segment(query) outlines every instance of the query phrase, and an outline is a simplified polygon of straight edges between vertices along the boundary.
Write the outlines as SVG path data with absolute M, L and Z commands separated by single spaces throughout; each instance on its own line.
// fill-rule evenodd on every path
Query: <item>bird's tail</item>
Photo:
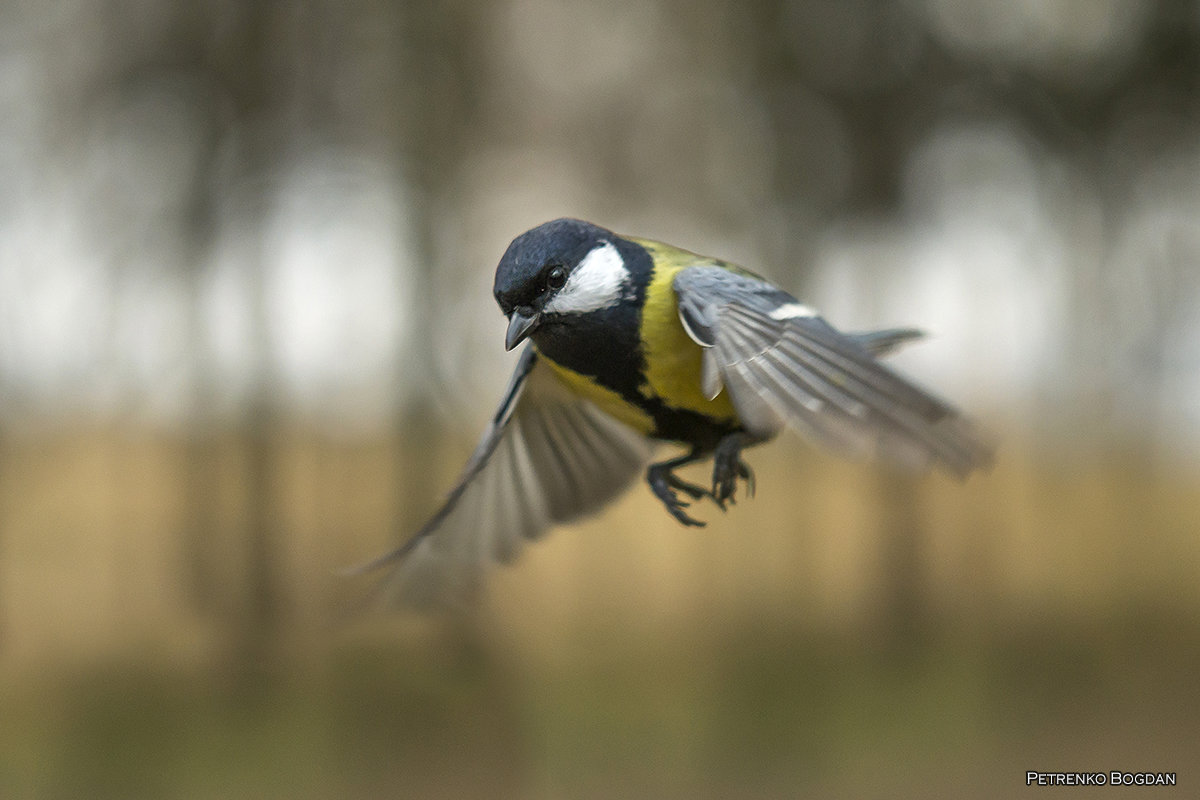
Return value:
M 894 328 L 881 330 L 849 334 L 850 336 L 866 349 L 874 356 L 879 357 L 889 355 L 901 347 L 913 341 L 923 338 L 925 334 L 922 330 L 911 328 Z

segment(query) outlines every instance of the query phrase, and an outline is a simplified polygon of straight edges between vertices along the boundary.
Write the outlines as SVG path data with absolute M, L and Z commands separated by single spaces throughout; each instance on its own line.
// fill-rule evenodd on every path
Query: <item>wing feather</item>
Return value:
M 730 364 L 730 368 L 736 377 L 730 380 L 731 397 L 742 418 L 752 429 L 774 431 L 789 423 L 811 438 L 831 448 L 847 452 L 864 452 L 870 443 L 861 430 L 850 424 L 846 416 L 829 412 L 829 404 L 806 386 L 776 351 L 769 350 L 754 359 Z M 773 410 L 772 422 L 759 426 L 753 425 L 754 415 L 747 416 L 747 405 L 766 402 Z
M 453 490 L 433 517 L 404 544 L 390 552 L 351 571 L 356 574 L 387 567 L 379 592 L 393 604 L 421 607 L 459 606 L 470 602 L 481 588 L 483 571 L 490 563 L 514 560 L 526 541 L 540 538 L 553 524 L 565 523 L 598 510 L 637 478 L 652 454 L 652 443 L 563 387 L 545 365 L 538 365 L 535 351 L 528 345 L 521 357 L 505 397 Z
M 896 403 L 908 406 L 921 416 L 934 418 L 953 412 L 947 404 L 912 384 L 881 363 L 867 350 L 855 340 L 843 336 L 821 319 L 800 320 L 786 332 L 787 339 L 833 369 L 851 375 L 885 395 L 893 398 Z
M 903 463 L 936 463 L 960 477 L 987 463 L 991 453 L 953 407 L 879 362 L 876 358 L 921 335 L 917 330 L 901 329 L 855 334 L 841 333 L 786 294 L 757 277 L 708 266 L 684 268 L 674 279 L 681 317 L 690 336 L 705 349 L 704 362 L 709 373 L 703 379 L 705 390 L 725 386 L 744 426 L 752 433 L 771 436 L 786 423 L 833 447 L 859 454 L 875 451 Z

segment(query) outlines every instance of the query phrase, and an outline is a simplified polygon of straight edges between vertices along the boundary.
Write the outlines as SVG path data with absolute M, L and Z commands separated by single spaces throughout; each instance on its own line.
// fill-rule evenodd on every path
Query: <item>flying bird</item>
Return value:
M 400 547 L 356 569 L 356 573 L 388 568 L 381 590 L 394 602 L 417 607 L 460 605 L 476 593 L 488 564 L 514 560 L 527 540 L 538 539 L 552 527 L 598 511 L 642 476 L 667 513 L 684 526 L 704 525 L 690 513 L 694 502 L 708 498 L 724 511 L 734 500 L 740 483 L 752 495 L 755 477 L 742 452 L 789 427 L 840 452 L 920 467 L 935 466 L 961 478 L 990 462 L 990 450 L 952 406 L 881 363 L 878 358 L 923 334 L 909 328 L 857 333 L 841 333 L 811 308 L 759 276 L 736 265 L 651 240 L 620 235 L 585 221 L 564 218 L 545 223 L 518 236 L 505 251 L 495 273 L 494 297 L 508 320 L 505 349 L 525 345 L 497 410 L 457 482 L 438 512 Z M 680 466 L 712 459 L 712 483 L 696 485 L 676 475 Z M 674 458 L 652 461 L 656 442 L 682 444 L 684 451 Z

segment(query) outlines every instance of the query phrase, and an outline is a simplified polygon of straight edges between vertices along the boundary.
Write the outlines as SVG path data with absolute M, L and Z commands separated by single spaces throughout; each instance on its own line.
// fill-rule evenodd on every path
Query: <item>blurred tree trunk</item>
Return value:
M 927 636 L 931 620 L 926 587 L 927 575 L 924 562 L 925 537 L 919 511 L 920 494 L 916 479 L 895 469 L 879 469 L 876 481 L 876 490 L 880 510 L 880 549 L 879 604 L 876 623 L 879 633 L 877 640 L 885 652 L 896 658 L 903 658 L 920 648 Z
M 418 390 L 396 418 L 397 462 L 397 521 L 399 539 L 405 537 L 423 522 L 447 487 L 438 485 L 429 463 L 444 439 L 439 429 L 430 424 L 436 409 L 435 333 L 441 331 L 432 299 L 440 295 L 435 289 L 439 256 L 435 244 L 439 230 L 437 211 L 451 206 L 448 195 L 455 190 L 458 167 L 471 146 L 478 115 L 474 99 L 482 93 L 488 77 L 474 59 L 482 46 L 476 35 L 488 11 L 487 5 L 464 5 L 452 9 L 432 0 L 416 0 L 403 6 L 400 35 L 394 45 L 404 54 L 401 69 L 406 79 L 395 87 L 397 117 L 394 133 L 399 160 L 406 165 L 417 200 L 413 205 L 416 256 L 408 281 L 417 302 L 411 304 L 415 332 L 401 357 Z
M 5 549 L 7 543 L 3 521 L 7 519 L 7 481 L 9 473 L 8 454 L 5 428 L 0 423 L 0 566 L 9 563 L 4 559 Z M 0 662 L 3 661 L 4 651 L 7 645 L 7 634 L 8 630 L 7 617 L 5 574 L 4 570 L 0 567 Z M 0 383 L 0 402 L 6 399 Z
M 248 661 L 247 666 L 269 662 L 281 631 L 280 598 L 281 594 L 277 571 L 279 534 L 276 509 L 273 494 L 278 458 L 275 414 L 266 401 L 255 401 L 247 415 L 243 431 L 243 446 L 246 456 L 246 550 L 248 583 L 239 649 Z
M 246 580 L 239 617 L 232 630 L 238 665 L 254 674 L 273 660 L 280 633 L 280 588 L 277 572 L 277 515 L 273 496 L 277 466 L 275 402 L 276 382 L 268 322 L 269 310 L 265 279 L 268 253 L 260 224 L 269 205 L 270 172 L 277 164 L 271 143 L 280 141 L 286 108 L 286 86 L 279 85 L 290 73 L 278 63 L 288 54 L 295 28 L 285 6 L 277 1 L 240 5 L 230 16 L 220 39 L 223 46 L 215 56 L 220 83 L 231 105 L 224 135 L 236 146 L 236 165 L 230 175 L 246 205 L 237 212 L 250 212 L 255 216 L 250 235 L 260 237 L 246 266 L 247 303 L 251 313 L 248 347 L 253 367 L 252 389 L 239 428 L 244 467 L 245 534 L 244 551 Z M 229 185 L 220 187 L 228 195 L 234 194 Z
M 212 356 L 209 349 L 201 306 L 207 296 L 209 271 L 205 260 L 213 245 L 217 198 L 212 187 L 202 178 L 215 172 L 219 130 L 215 111 L 209 108 L 206 148 L 198 160 L 198 168 L 184 213 L 183 264 L 187 271 L 188 295 L 186 334 L 186 350 L 193 369 L 193 387 L 184 444 L 185 516 L 181 533 L 183 539 L 182 554 L 186 596 L 192 607 L 203 618 L 211 618 L 223 609 L 219 572 L 223 498 L 220 491 L 221 447 L 213 412 L 217 398 Z
M 192 608 L 203 617 L 209 618 L 221 608 L 217 572 L 218 557 L 215 546 L 220 523 L 218 510 L 221 504 L 218 474 L 221 466 L 217 441 L 212 433 L 193 423 L 194 427 L 187 432 L 184 446 L 185 510 L 186 517 L 183 522 L 183 569 L 186 596 Z

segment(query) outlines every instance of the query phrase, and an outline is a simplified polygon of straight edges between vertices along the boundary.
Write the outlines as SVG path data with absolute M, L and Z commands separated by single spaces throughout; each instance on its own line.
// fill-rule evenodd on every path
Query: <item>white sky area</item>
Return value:
M 1089 435 L 1126 432 L 1149 437 L 1168 449 L 1194 451 L 1200 441 L 1200 202 L 1200 151 L 1167 155 L 1132 181 L 1130 205 L 1104 210 L 1093 185 L 1067 165 L 1039 152 L 1018 130 L 950 124 L 935 132 L 914 154 L 909 167 L 904 209 L 899 218 L 831 230 L 816 261 L 813 291 L 828 319 L 849 329 L 912 324 L 930 336 L 897 356 L 894 362 L 949 397 L 1011 423 L 1038 426 L 1097 425 Z
M 287 405 L 340 426 L 373 428 L 385 424 L 412 387 L 400 378 L 413 300 L 406 281 L 414 254 L 399 182 L 372 163 L 319 156 L 302 160 L 278 184 L 262 220 L 231 203 L 223 222 L 199 300 L 202 307 L 200 325 L 209 346 L 218 389 L 215 393 L 230 414 L 254 391 L 281 395 Z M 265 327 L 265 337 L 255 335 L 259 324 Z
M 1017 136 L 1003 130 L 955 127 L 939 130 L 916 151 L 908 172 L 905 209 L 900 219 L 847 226 L 831 231 L 819 253 L 812 285 L 826 317 L 840 327 L 854 329 L 913 325 L 927 332 L 928 339 L 907 349 L 897 360 L 949 395 L 1009 410 L 1030 402 L 1034 387 L 1051 376 L 1066 357 L 1064 275 L 1071 268 L 1069 244 L 1054 221 L 1066 210 L 1054 207 L 1059 201 L 1039 177 L 1037 167 Z

